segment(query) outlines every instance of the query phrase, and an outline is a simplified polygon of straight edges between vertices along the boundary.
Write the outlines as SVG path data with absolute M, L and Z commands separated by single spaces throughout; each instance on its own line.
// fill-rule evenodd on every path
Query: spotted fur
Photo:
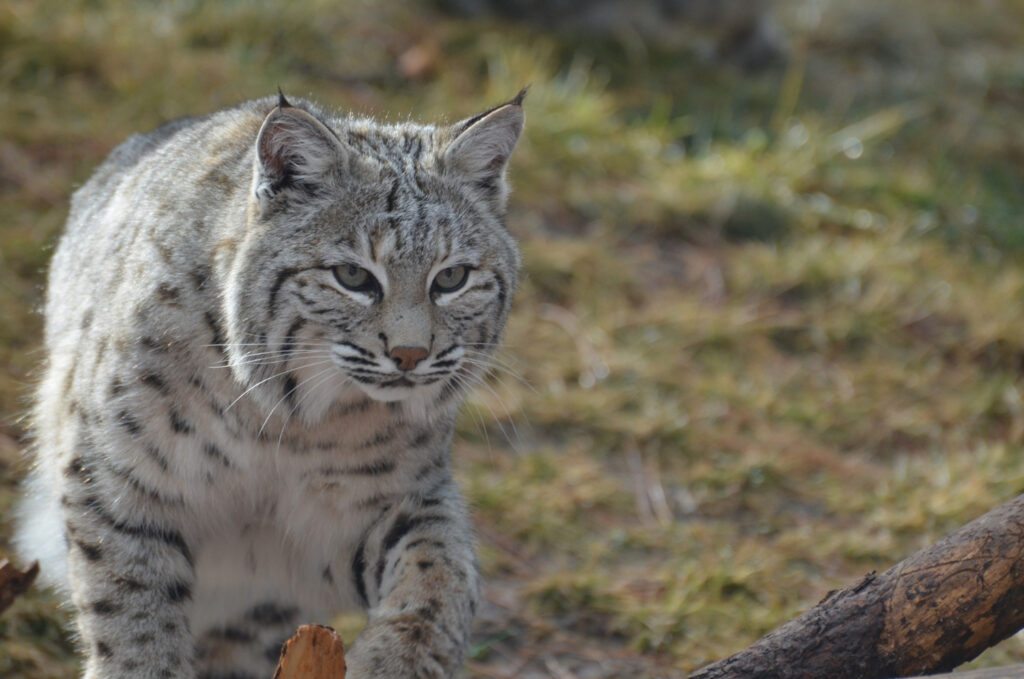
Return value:
M 465 389 L 478 377 L 499 340 L 517 282 L 519 253 L 503 222 L 506 196 L 505 167 L 523 126 L 522 97 L 452 126 L 388 125 L 325 113 L 306 101 L 289 102 L 283 95 L 162 127 L 119 146 L 73 199 L 67 230 L 53 258 L 46 308 L 45 366 L 34 409 L 35 463 L 23 508 L 19 546 L 71 598 L 90 679 L 269 678 L 282 641 L 301 623 L 323 621 L 344 608 L 366 608 L 370 622 L 348 653 L 349 679 L 452 677 L 461 663 L 477 601 L 479 583 L 467 515 L 449 469 L 454 417 Z M 449 291 L 436 281 L 454 281 L 465 271 L 460 288 Z

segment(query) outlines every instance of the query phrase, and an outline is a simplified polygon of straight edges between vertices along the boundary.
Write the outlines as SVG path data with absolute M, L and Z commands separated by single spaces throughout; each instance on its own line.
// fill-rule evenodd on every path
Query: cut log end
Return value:
M 343 642 L 332 628 L 321 625 L 304 625 L 283 645 L 279 662 L 273 679 L 344 679 L 346 671 L 344 656 Z

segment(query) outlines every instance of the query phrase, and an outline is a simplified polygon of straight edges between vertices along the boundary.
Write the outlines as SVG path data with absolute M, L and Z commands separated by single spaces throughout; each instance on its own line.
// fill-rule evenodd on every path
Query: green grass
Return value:
M 606 675 L 653 676 L 667 668 L 690 669 L 734 651 L 866 572 L 886 567 L 1024 489 L 1024 4 L 1003 0 L 969 11 L 957 0 L 850 3 L 783 2 L 778 13 L 790 36 L 790 58 L 785 66 L 752 73 L 702 58 L 692 49 L 541 31 L 534 27 L 446 18 L 424 5 L 299 0 L 291 3 L 63 3 L 14 0 L 0 9 L 0 267 L 0 553 L 7 552 L 16 481 L 24 471 L 16 443 L 38 353 L 43 274 L 72 190 L 119 140 L 173 117 L 210 111 L 281 88 L 343 109 L 393 118 L 456 119 L 505 99 L 530 82 L 527 133 L 513 162 L 510 224 L 523 243 L 525 271 L 498 372 L 471 400 L 459 424 L 458 472 L 478 526 L 490 604 L 481 619 L 466 676 L 512 676 L 519 665 L 556 675 L 541 659 L 606 667 Z M 0 617 L 0 677 L 73 677 L 73 647 L 52 596 L 36 591 Z M 406 77 L 398 64 L 414 44 L 434 57 L 424 76 Z M 981 665 L 1024 659 L 1024 643 L 1015 638 L 984 654 Z M 340 621 L 348 639 L 358 631 L 359 617 Z

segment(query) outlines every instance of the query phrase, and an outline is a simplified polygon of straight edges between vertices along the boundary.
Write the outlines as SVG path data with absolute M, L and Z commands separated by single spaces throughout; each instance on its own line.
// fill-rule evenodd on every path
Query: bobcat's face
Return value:
M 236 259 L 228 290 L 231 363 L 243 381 L 254 383 L 282 372 L 280 400 L 329 399 L 355 387 L 375 400 L 417 402 L 421 409 L 449 401 L 482 372 L 499 340 L 517 281 L 519 258 L 517 247 L 502 223 L 505 188 L 502 175 L 523 120 L 519 104 L 509 104 L 462 128 L 383 128 L 335 133 L 305 111 L 278 106 L 265 123 L 257 150 L 268 155 L 257 169 L 254 201 L 258 214 Z M 279 117 L 277 149 L 264 139 Z M 289 179 L 260 177 L 274 169 L 275 161 Z M 255 353 L 273 357 L 275 362 L 247 360 Z M 312 157 L 278 156 L 300 152 Z
M 501 225 L 466 204 L 455 210 L 449 200 L 405 193 L 400 188 L 382 197 L 386 207 L 389 197 L 395 208 L 355 224 L 347 223 L 341 210 L 333 209 L 322 220 L 320 229 L 346 232 L 350 237 L 331 246 L 323 267 L 308 272 L 315 281 L 302 296 L 295 296 L 295 311 L 321 328 L 335 366 L 352 382 L 377 401 L 395 401 L 412 397 L 437 398 L 446 390 L 454 392 L 479 370 L 499 339 L 516 281 L 518 256 L 513 242 Z M 413 210 L 396 209 L 404 202 Z

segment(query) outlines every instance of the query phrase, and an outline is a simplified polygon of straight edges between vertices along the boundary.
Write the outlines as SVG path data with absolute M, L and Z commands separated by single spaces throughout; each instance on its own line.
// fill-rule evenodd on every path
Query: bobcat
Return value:
M 298 626 L 356 606 L 368 610 L 368 624 L 348 652 L 349 679 L 452 677 L 460 667 L 477 604 L 479 581 L 467 514 L 449 469 L 455 416 L 465 389 L 482 375 L 503 331 L 521 265 L 516 244 L 505 227 L 506 166 L 523 128 L 523 91 L 510 102 L 450 126 L 392 125 L 328 114 L 308 102 L 269 97 L 204 117 L 176 121 L 121 144 L 73 198 L 67 229 L 52 260 L 46 306 L 45 365 L 34 408 L 35 465 L 29 479 L 18 543 L 23 555 L 41 560 L 45 574 L 70 595 L 84 652 L 86 679 L 270 679 L 282 643 Z

